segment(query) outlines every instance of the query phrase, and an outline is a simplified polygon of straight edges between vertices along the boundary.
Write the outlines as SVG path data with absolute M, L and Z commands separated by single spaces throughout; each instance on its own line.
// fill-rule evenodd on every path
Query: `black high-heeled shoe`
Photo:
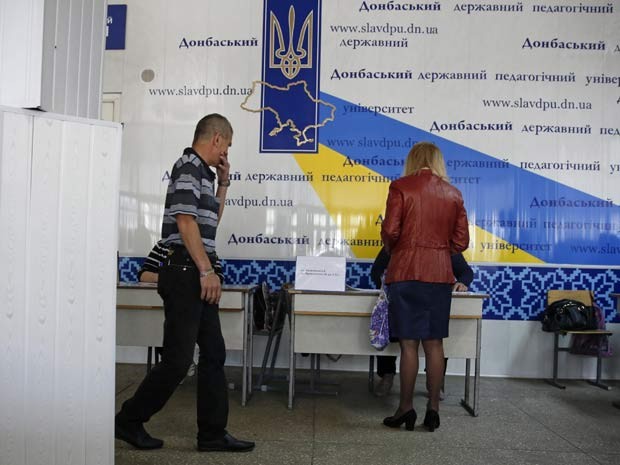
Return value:
M 438 412 L 432 409 L 427 409 L 423 423 L 428 431 L 432 432 L 440 426 L 440 418 Z
M 405 424 L 406 430 L 413 431 L 417 417 L 416 409 L 412 409 L 408 411 L 397 417 L 395 416 L 390 416 L 383 419 L 383 424 L 389 427 L 395 428 L 399 428 L 404 422 Z

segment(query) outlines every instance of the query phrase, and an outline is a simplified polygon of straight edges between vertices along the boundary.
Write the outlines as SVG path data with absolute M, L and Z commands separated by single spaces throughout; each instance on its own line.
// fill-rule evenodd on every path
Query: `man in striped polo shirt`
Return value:
M 214 270 L 216 229 L 224 208 L 227 189 L 230 184 L 229 175 L 228 149 L 232 142 L 233 129 L 227 119 L 216 113 L 204 117 L 197 123 L 192 148 L 186 148 L 173 167 L 167 191 L 162 229 L 162 245 L 171 250 L 159 270 L 158 291 L 164 302 L 165 319 L 162 361 L 150 371 L 133 396 L 125 402 L 116 417 L 115 436 L 140 449 L 155 449 L 163 446 L 164 441 L 151 437 L 142 425 L 163 407 L 185 375 L 193 359 L 194 347 L 197 342 L 200 350 L 197 379 L 197 449 L 203 451 L 248 451 L 254 448 L 254 442 L 238 440 L 227 432 L 228 404 L 227 384 L 224 371 L 225 347 L 219 321 L 218 306 L 221 294 L 221 282 Z

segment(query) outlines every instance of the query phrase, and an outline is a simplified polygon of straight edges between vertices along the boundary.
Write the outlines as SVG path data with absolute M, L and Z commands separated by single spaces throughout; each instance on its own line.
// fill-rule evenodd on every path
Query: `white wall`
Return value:
M 14 465 L 55 464 L 113 464 L 113 448 L 116 264 L 121 128 L 118 124 L 64 117 L 57 115 L 0 107 L 0 253 L 4 260 L 0 272 L 0 386 L 0 455 L 2 462 Z
M 45 8 L 43 53 L 43 71 L 41 107 L 45 110 L 57 113 L 98 119 L 100 114 L 102 71 L 105 40 L 106 0 L 45 0 Z
M 105 38 L 106 0 L 0 0 L 0 105 L 28 108 L 40 108 L 46 111 L 81 117 L 99 118 L 101 95 L 103 53 Z
M 44 0 L 0 0 L 0 105 L 6 105 L 18 107 L 39 107 L 41 102 L 41 80 L 43 32 L 43 20 Z

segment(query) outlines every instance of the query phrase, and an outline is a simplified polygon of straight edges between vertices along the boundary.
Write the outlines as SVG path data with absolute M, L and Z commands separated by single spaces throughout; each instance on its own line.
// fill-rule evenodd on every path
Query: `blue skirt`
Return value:
M 390 339 L 413 339 L 417 340 L 440 339 L 448 337 L 448 332 L 452 292 L 452 285 L 444 283 L 429 283 L 417 281 L 404 281 L 389 284 L 387 293 L 389 304 L 388 308 L 390 333 Z

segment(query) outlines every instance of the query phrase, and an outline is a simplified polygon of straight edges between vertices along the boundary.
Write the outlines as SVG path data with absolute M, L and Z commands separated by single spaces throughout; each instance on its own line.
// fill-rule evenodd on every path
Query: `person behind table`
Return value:
M 248 451 L 254 448 L 254 442 L 238 440 L 226 431 L 228 415 L 228 396 L 224 365 L 226 352 L 218 315 L 218 305 L 221 295 L 221 282 L 214 270 L 216 228 L 223 212 L 229 179 L 228 149 L 232 142 L 233 130 L 228 120 L 220 115 L 211 113 L 197 123 L 192 146 L 186 149 L 174 165 L 169 180 L 162 225 L 162 245 L 171 250 L 159 269 L 158 292 L 163 299 L 165 317 L 162 361 L 148 373 L 132 398 L 125 401 L 115 420 L 115 437 L 125 441 L 139 449 L 154 449 L 163 447 L 163 441 L 149 435 L 142 425 L 164 406 L 186 373 L 193 359 L 194 347 L 197 342 L 200 348 L 197 382 L 197 450 L 202 451 Z
M 381 378 L 374 391 L 377 397 L 384 397 L 391 391 L 396 370 L 396 356 L 382 355 L 377 355 L 377 375 Z M 452 292 L 466 292 L 473 279 L 473 271 L 464 258 L 462 254 L 458 253 L 451 256 L 451 262 L 452 270 L 456 280 L 452 287 Z M 370 272 L 370 277 L 376 288 L 381 288 L 381 279 L 389 261 L 389 256 L 383 246 L 373 263 Z M 444 381 L 447 362 L 448 358 L 444 358 Z M 440 391 L 440 400 L 443 400 L 443 382 Z
M 164 261 L 168 254 L 169 249 L 163 246 L 161 239 L 160 241 L 156 242 L 146 258 L 137 274 L 138 280 L 140 282 L 158 283 L 159 268 Z
M 382 420 L 387 427 L 398 427 L 405 423 L 407 430 L 413 430 L 417 416 L 413 406 L 413 396 L 419 363 L 418 352 L 420 340 L 425 354 L 430 397 L 423 424 L 430 432 L 439 427 L 439 393 L 443 377 L 444 365 L 443 338 L 447 337 L 452 293 L 453 276 L 450 257 L 467 249 L 469 241 L 468 223 L 461 192 L 449 183 L 442 154 L 437 146 L 428 142 L 420 142 L 413 146 L 407 157 L 404 176 L 390 184 L 381 234 L 386 251 L 390 256 L 385 278 L 388 287 L 390 336 L 399 340 L 401 352 L 400 369 L 400 403 L 394 414 Z

